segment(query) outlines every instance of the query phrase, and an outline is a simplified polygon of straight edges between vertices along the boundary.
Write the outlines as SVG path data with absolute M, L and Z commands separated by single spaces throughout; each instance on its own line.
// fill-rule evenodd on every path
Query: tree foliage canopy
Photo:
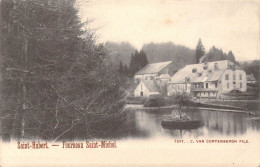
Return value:
M 203 57 L 205 53 L 205 49 L 202 43 L 201 39 L 200 38 L 196 47 L 196 63 L 200 63 L 201 56 L 202 57 Z
M 212 47 L 211 47 L 209 51 L 202 57 L 201 56 L 200 62 L 211 62 L 215 61 L 228 60 L 237 64 L 238 64 L 238 61 L 237 63 L 234 55 L 232 51 L 229 51 L 228 54 L 222 51 L 222 49 L 219 49 L 214 46 Z
M 129 72 L 130 76 L 132 76 L 137 72 L 148 64 L 148 62 L 146 54 L 142 49 L 140 52 L 136 50 L 135 49 L 135 53 L 131 55 L 131 60 L 129 66 Z
M 83 137 L 101 136 L 117 126 L 116 123 L 120 123 L 125 114 L 123 110 L 124 102 L 120 99 L 124 99 L 124 92 L 120 88 L 121 80 L 109 66 L 107 59 L 107 51 L 103 45 L 97 45 L 95 42 L 95 37 L 93 32 L 89 30 L 84 30 L 84 25 L 77 16 L 78 12 L 74 6 L 75 0 L 29 0 L 25 1 L 21 0 L 1 0 L 1 23 L 1 72 L 2 76 L 1 97 L 3 104 L 1 115 L 6 118 L 3 122 L 2 134 L 13 135 L 16 137 L 27 137 L 31 136 L 55 140 L 65 137 L 70 138 L 74 136 Z

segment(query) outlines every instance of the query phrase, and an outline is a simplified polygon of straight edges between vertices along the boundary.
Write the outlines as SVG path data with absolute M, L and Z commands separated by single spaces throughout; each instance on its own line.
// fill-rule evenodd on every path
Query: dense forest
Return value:
M 100 137 L 107 137 L 114 134 L 120 128 L 123 123 L 125 118 L 124 103 L 125 92 L 122 88 L 122 81 L 116 70 L 112 70 L 109 58 L 109 51 L 101 44 L 96 44 L 95 35 L 91 30 L 85 28 L 87 23 L 82 23 L 78 16 L 78 12 L 75 6 L 75 0 L 65 0 L 61 1 L 53 0 L 16 0 L 12 1 L 8 0 L 1 0 L 0 9 L 1 23 L 0 27 L 1 41 L 1 105 L 0 118 L 1 128 L 0 135 L 6 140 L 13 138 L 21 139 L 30 138 L 39 138 L 51 140 L 72 139 Z
M 206 52 L 201 39 L 199 39 L 198 43 L 194 45 L 194 50 L 187 47 L 175 44 L 171 42 L 163 43 L 153 43 L 145 44 L 140 51 L 145 52 L 148 62 L 149 63 L 153 63 L 167 61 L 172 61 L 175 66 L 177 70 L 189 64 L 202 63 L 206 61 L 208 62 L 224 60 L 229 60 L 238 64 L 232 51 L 230 51 L 227 53 L 223 52 L 222 49 L 218 48 L 214 46 L 211 47 L 208 52 Z M 111 42 L 106 42 L 106 46 L 110 53 L 109 56 L 111 61 L 115 67 L 120 67 L 120 61 L 125 70 L 126 68 L 130 68 L 131 61 L 133 56 L 137 51 L 130 43 L 126 42 L 119 43 Z M 132 76 L 133 71 L 130 75 Z
M 194 63 L 195 61 L 195 50 L 190 49 L 186 47 L 178 45 L 176 45 L 170 42 L 166 43 L 155 43 L 145 44 L 140 51 L 144 52 L 146 55 L 147 59 L 149 63 L 153 63 L 165 61 L 172 61 L 177 63 L 175 64 L 178 68 L 185 66 L 183 65 Z M 120 60 L 123 66 L 127 65 L 128 69 L 130 67 L 131 61 L 133 55 L 136 54 L 137 49 L 129 43 L 127 42 L 118 43 L 112 42 L 107 42 L 105 46 L 106 46 L 110 53 L 109 56 L 112 63 L 117 67 L 120 65 Z
M 129 65 L 131 60 L 131 55 L 135 53 L 136 48 L 129 43 L 127 42 L 122 42 L 120 43 L 112 42 L 109 41 L 105 43 L 105 47 L 106 47 L 109 53 L 109 57 L 111 61 L 112 62 L 113 62 L 115 67 L 117 68 L 119 65 L 120 61 L 121 61 L 123 65 Z
M 173 44 L 172 42 L 167 42 L 169 43 L 155 43 L 145 44 L 142 48 L 147 55 L 147 56 L 149 63 L 161 62 L 166 61 L 173 61 L 173 62 L 177 69 L 183 67 L 188 64 L 194 64 L 195 62 L 195 50 L 190 49 L 184 46 L 178 45 Z
M 260 60 L 252 60 L 254 61 L 243 62 L 239 62 L 239 63 L 241 67 L 248 75 L 253 74 L 256 79 L 257 79 L 258 83 L 260 83 Z

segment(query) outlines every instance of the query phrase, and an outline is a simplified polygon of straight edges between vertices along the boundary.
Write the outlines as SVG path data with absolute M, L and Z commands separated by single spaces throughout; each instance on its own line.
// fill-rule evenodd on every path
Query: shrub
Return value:
M 154 96 L 156 97 L 152 97 L 145 101 L 144 106 L 145 107 L 159 107 L 166 106 L 168 103 L 167 99 L 163 97 L 159 96 Z

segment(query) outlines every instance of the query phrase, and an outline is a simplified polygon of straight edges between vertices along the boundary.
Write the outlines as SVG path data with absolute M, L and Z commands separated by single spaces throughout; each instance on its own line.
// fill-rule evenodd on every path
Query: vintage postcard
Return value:
M 260 10 L 260 2 L 256 0 L 141 0 L 0 0 L 0 167 L 36 167 L 51 166 L 65 167 L 70 166 L 83 167 L 87 166 L 96 167 L 112 166 L 139 167 L 183 166 L 216 167 L 260 167 Z

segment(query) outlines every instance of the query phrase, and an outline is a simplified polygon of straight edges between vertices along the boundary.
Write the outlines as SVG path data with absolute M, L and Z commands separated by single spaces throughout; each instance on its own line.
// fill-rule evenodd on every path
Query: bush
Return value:
M 128 96 L 126 99 L 126 103 L 129 104 L 144 104 L 144 103 L 146 99 L 145 97 L 140 97 Z
M 171 104 L 168 99 L 160 96 L 154 96 L 156 97 L 152 97 L 145 101 L 144 106 L 145 107 L 159 107 L 166 106 Z

